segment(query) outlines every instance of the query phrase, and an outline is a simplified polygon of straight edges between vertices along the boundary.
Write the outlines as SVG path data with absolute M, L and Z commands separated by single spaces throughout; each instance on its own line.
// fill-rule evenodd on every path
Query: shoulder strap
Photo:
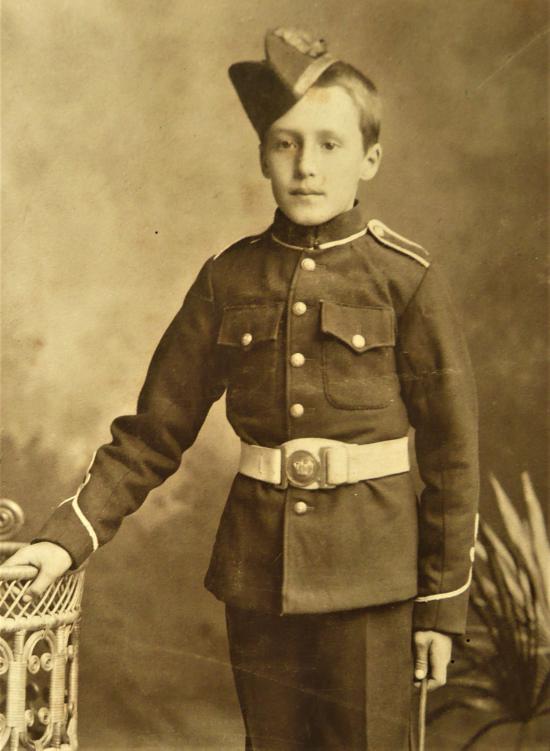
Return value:
M 216 260 L 223 254 L 230 250 L 231 250 L 248 245 L 252 245 L 258 242 L 266 235 L 266 231 L 265 231 L 257 235 L 248 236 L 242 239 L 222 250 L 217 253 L 212 259 Z
M 369 232 L 382 244 L 394 250 L 402 253 L 412 258 L 426 268 L 430 267 L 430 262 L 427 257 L 429 254 L 422 246 L 398 234 L 378 220 L 374 219 L 368 223 Z

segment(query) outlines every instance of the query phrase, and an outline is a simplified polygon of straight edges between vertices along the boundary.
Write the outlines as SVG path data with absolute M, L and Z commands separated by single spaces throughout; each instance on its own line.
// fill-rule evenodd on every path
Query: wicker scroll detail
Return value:
M 26 749 L 37 751 L 75 751 L 77 747 L 78 643 L 79 624 L 84 578 L 84 568 L 68 572 L 54 582 L 37 601 L 23 602 L 23 598 L 36 572 L 32 566 L 0 567 L 0 749 L 15 751 Z M 22 543 L 0 542 L 0 564 L 20 547 Z
M 9 540 L 16 536 L 23 525 L 25 520 L 24 514 L 22 508 L 15 502 L 9 499 L 4 498 L 0 498 L 0 540 Z

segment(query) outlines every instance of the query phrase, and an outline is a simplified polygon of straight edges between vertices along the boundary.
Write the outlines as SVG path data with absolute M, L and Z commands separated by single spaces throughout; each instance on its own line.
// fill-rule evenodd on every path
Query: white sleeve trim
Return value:
M 419 597 L 415 598 L 414 602 L 426 602 L 450 598 L 461 594 L 466 591 L 469 587 L 471 583 L 472 579 L 472 568 L 471 566 L 468 578 L 465 584 L 461 587 L 453 591 Z
M 78 500 L 80 493 L 89 482 L 91 478 L 91 469 L 95 460 L 97 452 L 94 452 L 92 459 L 86 471 L 85 477 L 83 481 L 80 485 L 75 496 L 73 496 L 61 502 L 59 506 L 63 505 L 70 502 L 77 517 L 84 527 L 91 538 L 94 552 L 99 548 L 99 541 L 96 533 L 91 523 L 84 513 L 79 505 Z
M 477 538 L 479 523 L 479 514 L 476 514 L 475 518 L 474 535 L 474 545 L 470 549 L 470 555 L 471 563 L 467 580 L 465 584 L 459 588 L 453 591 L 417 597 L 413 601 L 421 603 L 446 599 L 460 595 L 470 587 L 472 581 L 473 569 L 473 564 L 475 549 L 475 541 Z
M 77 497 L 75 497 L 72 502 L 72 506 L 78 518 L 85 528 L 91 538 L 94 552 L 99 548 L 99 542 L 97 536 L 90 522 L 87 518 L 83 513 L 78 503 Z

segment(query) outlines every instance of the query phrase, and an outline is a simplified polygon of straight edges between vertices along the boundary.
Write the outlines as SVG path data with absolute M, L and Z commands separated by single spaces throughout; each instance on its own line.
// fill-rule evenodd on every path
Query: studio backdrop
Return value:
M 384 104 L 381 140 L 385 152 L 379 176 L 360 190 L 365 212 L 426 247 L 442 262 L 463 320 L 479 387 L 483 515 L 496 519 L 488 476 L 493 472 L 514 500 L 520 497 L 520 472 L 527 469 L 541 498 L 547 486 L 545 269 L 547 248 L 547 153 L 546 149 L 548 4 L 541 0 L 307 0 L 207 0 L 7 0 L 3 4 L 3 131 L 2 402 L 3 454 L 2 495 L 21 502 L 28 516 L 24 534 L 29 540 L 58 502 L 72 494 L 97 446 L 109 439 L 109 423 L 118 415 L 132 412 L 153 349 L 203 262 L 244 235 L 262 231 L 271 221 L 274 207 L 268 184 L 260 175 L 257 141 L 226 76 L 233 61 L 260 58 L 264 31 L 279 25 L 302 26 L 328 39 L 331 50 L 366 72 L 378 85 Z M 94 556 L 87 575 L 81 658 L 80 738 L 83 749 L 242 749 L 242 730 L 228 663 L 221 605 L 201 587 L 215 531 L 236 463 L 238 443 L 224 419 L 224 401 L 216 404 L 194 447 L 185 455 L 180 470 L 125 524 L 116 539 Z M 468 727 L 449 727 L 433 748 L 456 749 Z

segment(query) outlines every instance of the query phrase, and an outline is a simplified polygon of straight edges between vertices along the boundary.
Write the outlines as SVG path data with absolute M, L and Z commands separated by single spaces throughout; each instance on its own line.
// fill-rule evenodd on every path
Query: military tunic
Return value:
M 478 487 L 476 398 L 470 363 L 460 325 L 456 320 L 437 264 L 421 248 L 374 221 L 366 226 L 358 206 L 318 227 L 297 226 L 277 210 L 273 225 L 261 235 L 243 239 L 205 263 L 153 356 L 134 416 L 117 417 L 112 426 L 113 441 L 99 449 L 76 496 L 58 507 L 39 536 L 65 547 L 77 565 L 115 534 L 124 516 L 136 510 L 150 491 L 178 468 L 182 453 L 192 444 L 212 404 L 227 390 L 227 417 L 239 437 L 246 443 L 274 448 L 295 437 L 319 437 L 363 445 L 406 436 L 411 425 L 415 428 L 417 460 L 425 488 L 417 500 L 409 472 L 318 490 L 278 487 L 237 473 L 223 511 L 205 586 L 228 605 L 270 613 L 324 613 L 400 601 L 415 597 L 414 626 L 460 634 L 464 629 L 473 554 Z

